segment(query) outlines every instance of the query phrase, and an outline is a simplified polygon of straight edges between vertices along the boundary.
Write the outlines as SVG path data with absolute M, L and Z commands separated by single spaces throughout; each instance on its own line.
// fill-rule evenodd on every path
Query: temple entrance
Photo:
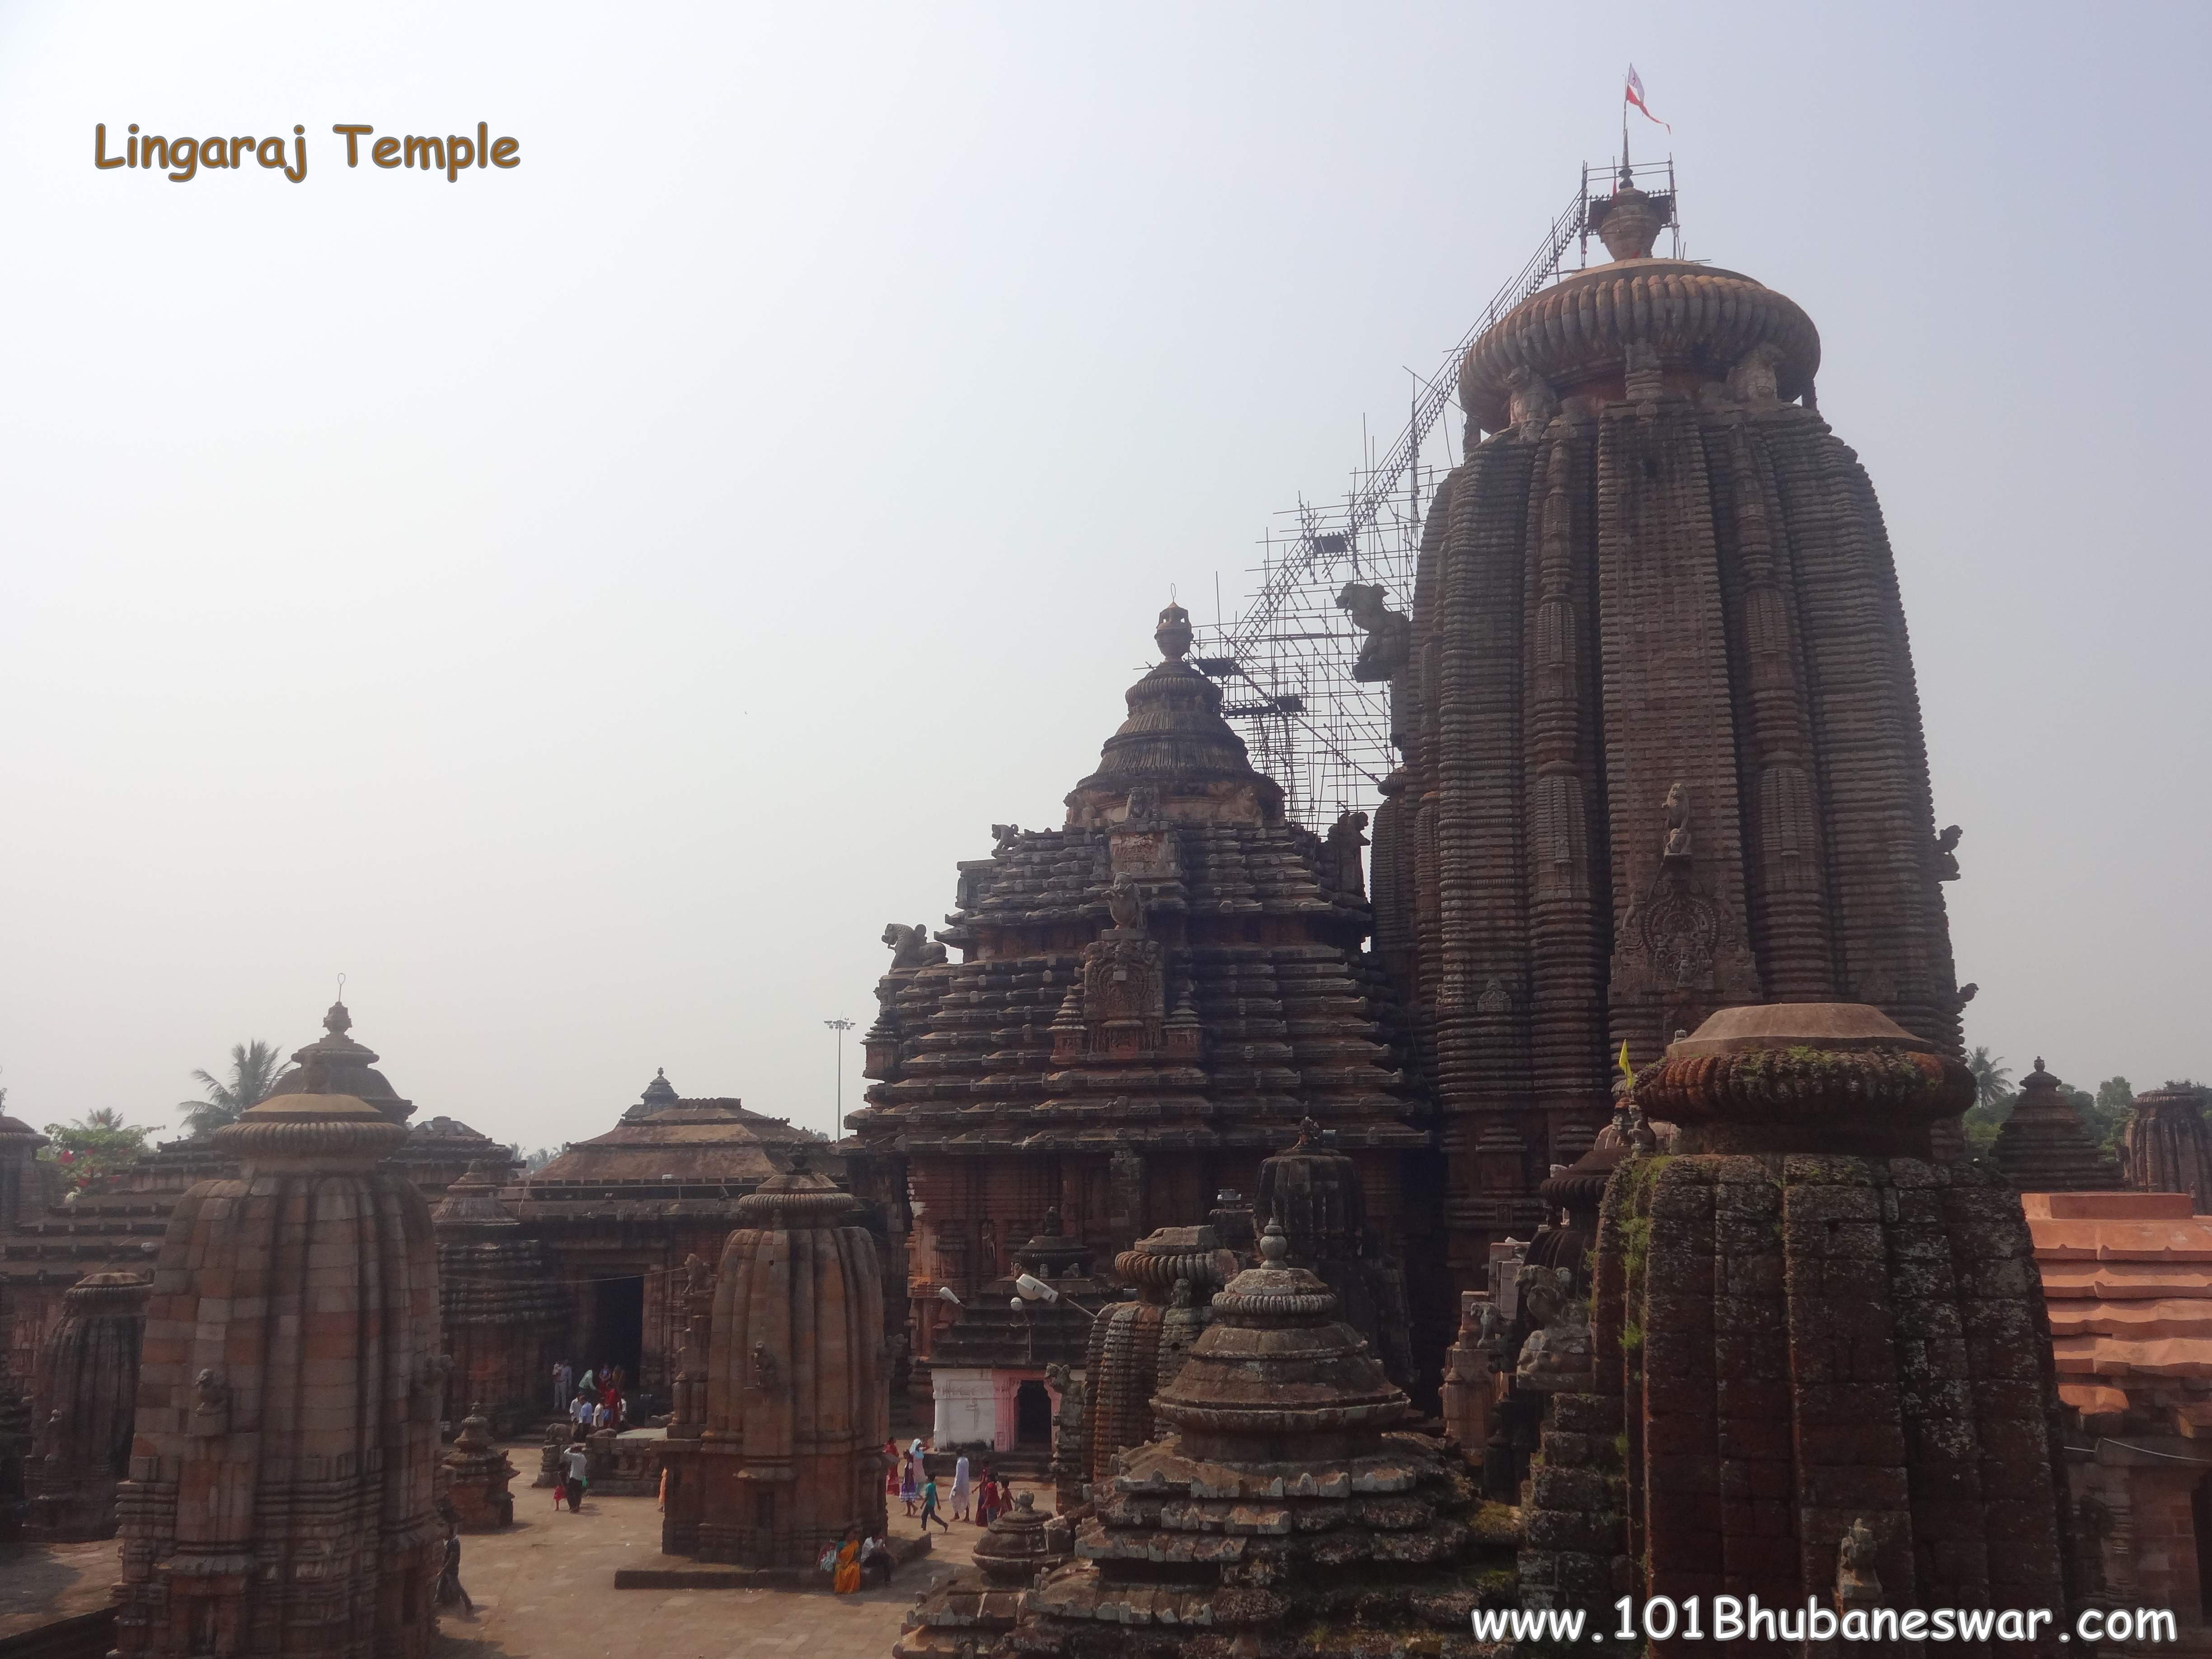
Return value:
M 1015 1443 L 1018 1447 L 1049 1448 L 1052 1434 L 1052 1409 L 1049 1394 L 1042 1382 L 1032 1379 L 1020 1382 L 1015 1398 Z
M 599 1280 L 587 1287 L 586 1352 L 580 1357 L 580 1364 L 595 1368 L 610 1364 L 622 1368 L 634 1392 L 640 1370 L 642 1351 L 644 1307 L 644 1279 L 641 1276 Z

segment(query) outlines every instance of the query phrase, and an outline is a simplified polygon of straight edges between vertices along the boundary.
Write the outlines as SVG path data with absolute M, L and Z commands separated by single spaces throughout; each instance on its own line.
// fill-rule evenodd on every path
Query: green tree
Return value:
M 1976 1087 L 1976 1103 L 1964 1115 L 1962 1124 L 1970 1152 L 1977 1157 L 1986 1154 L 1993 1146 L 1998 1128 L 2010 1112 L 2016 1094 L 2008 1082 L 2010 1073 L 2001 1057 L 1993 1057 L 1986 1045 L 1975 1048 L 1966 1061 Z
M 220 1080 L 204 1070 L 194 1070 L 191 1077 L 204 1086 L 204 1099 L 178 1103 L 187 1132 L 195 1138 L 204 1137 L 236 1121 L 241 1114 L 267 1098 L 283 1066 L 278 1050 L 259 1039 L 233 1046 L 228 1081 Z
M 81 1192 L 122 1169 L 143 1154 L 150 1126 L 127 1126 L 121 1113 L 112 1107 L 91 1109 L 76 1123 L 45 1126 L 52 1144 L 40 1150 L 39 1158 L 59 1164 L 66 1188 Z
M 2008 1107 L 2015 1092 L 2009 1083 L 2010 1071 L 2000 1057 L 1992 1056 L 1987 1046 L 1977 1046 L 1967 1058 L 1966 1065 L 1974 1079 L 1978 1108 Z

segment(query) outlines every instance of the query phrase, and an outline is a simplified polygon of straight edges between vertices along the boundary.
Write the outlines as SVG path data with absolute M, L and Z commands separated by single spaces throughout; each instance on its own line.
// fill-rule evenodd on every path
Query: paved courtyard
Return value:
M 659 1512 L 653 1498 L 587 1498 L 582 1515 L 550 1511 L 550 1493 L 516 1481 L 517 1522 L 508 1532 L 464 1537 L 462 1578 L 477 1607 L 473 1622 L 453 1612 L 443 1616 L 433 1659 L 744 1659 L 750 1656 L 793 1656 L 795 1659 L 886 1659 L 913 1599 L 969 1561 L 981 1529 L 957 1522 L 949 1534 L 933 1528 L 933 1553 L 902 1569 L 893 1584 L 842 1598 L 821 1591 L 725 1590 L 615 1590 L 617 1568 L 696 1565 L 659 1553 Z M 84 1545 L 0 1547 L 0 1637 L 105 1606 L 118 1576 L 118 1544 L 113 1540 Z M 892 1536 L 914 1538 L 919 1530 L 892 1503 Z M 1031 1492 L 1048 1513 L 1050 1488 L 1016 1486 Z M 508 1446 L 519 1468 L 535 1446 Z
M 617 1569 L 695 1565 L 660 1554 L 658 1504 L 652 1498 L 587 1498 L 581 1516 L 551 1512 L 550 1493 L 517 1480 L 517 1524 L 506 1533 L 465 1537 L 462 1577 L 478 1609 L 474 1623 L 453 1613 L 442 1618 L 434 1659 L 714 1659 L 741 1656 L 803 1656 L 805 1659 L 885 1659 L 915 1597 L 969 1561 L 981 1529 L 957 1522 L 949 1534 L 933 1527 L 933 1553 L 902 1570 L 893 1585 L 842 1598 L 823 1591 L 613 1589 Z M 917 1528 L 892 1504 L 893 1537 L 916 1536 Z M 1049 1511 L 1050 1488 L 1028 1488 Z

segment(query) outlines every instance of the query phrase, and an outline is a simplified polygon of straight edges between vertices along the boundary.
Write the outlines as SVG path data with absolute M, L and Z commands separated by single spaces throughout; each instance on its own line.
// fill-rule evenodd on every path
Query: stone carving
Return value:
M 1522 1345 L 1515 1379 L 1522 1388 L 1549 1391 L 1586 1389 L 1590 1385 L 1593 1363 L 1588 1307 L 1575 1297 L 1575 1274 L 1572 1267 L 1525 1265 L 1517 1276 L 1520 1301 L 1534 1328 Z
M 1875 1566 L 1879 1542 L 1863 1516 L 1856 1519 L 1840 1540 L 1834 1601 L 1838 1612 L 1879 1607 L 1882 1603 L 1882 1590 Z
M 1509 388 L 1508 425 L 1521 430 L 1526 437 L 1537 437 L 1559 410 L 1559 401 L 1556 391 L 1548 382 L 1522 367 L 1510 372 L 1507 378 Z
M 948 960 L 945 945 L 929 939 L 926 923 L 911 927 L 894 922 L 887 924 L 883 933 L 883 943 L 892 950 L 892 971 L 942 964 Z
M 777 1364 L 774 1355 L 763 1343 L 755 1342 L 750 1352 L 750 1387 L 757 1392 L 768 1392 L 775 1389 L 777 1379 Z
M 1353 898 L 1364 898 L 1366 890 L 1361 851 L 1370 844 L 1364 832 L 1370 820 L 1365 811 L 1354 810 L 1343 812 L 1331 828 L 1327 837 L 1328 866 L 1331 882 L 1340 893 Z
M 1387 589 L 1381 585 L 1346 582 L 1336 597 L 1335 603 L 1366 636 L 1353 665 L 1352 677 L 1364 684 L 1388 681 L 1407 664 L 1411 655 L 1412 623 L 1405 614 L 1389 607 Z
M 1131 826 L 1142 826 L 1158 823 L 1160 820 L 1159 792 L 1156 786 L 1139 783 L 1129 791 L 1124 823 Z
M 1145 928 L 1146 904 L 1141 890 L 1124 878 L 1117 878 L 1109 888 L 1106 900 L 1113 927 L 1125 932 L 1141 934 Z
M 1935 851 L 1937 880 L 1942 883 L 1960 879 L 1960 871 L 1955 851 L 1962 835 L 1961 826 L 1954 824 L 1944 828 L 1936 840 Z
M 1730 396 L 1741 403 L 1768 405 L 1778 401 L 1779 378 L 1784 355 L 1771 343 L 1762 341 L 1741 357 L 1728 373 L 1727 386 Z
M 194 1435 L 214 1436 L 229 1432 L 230 1386 L 211 1369 L 202 1369 L 194 1378 L 190 1430 Z
M 1687 782 L 1677 781 L 1670 787 L 1665 800 L 1666 828 L 1663 856 L 1668 860 L 1690 859 L 1693 854 L 1691 792 Z

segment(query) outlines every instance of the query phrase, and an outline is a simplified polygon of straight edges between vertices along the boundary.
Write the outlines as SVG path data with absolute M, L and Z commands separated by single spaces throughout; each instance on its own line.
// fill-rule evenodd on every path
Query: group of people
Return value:
M 885 1494 L 900 1498 L 908 1518 L 919 1515 L 924 1529 L 933 1521 L 949 1531 L 951 1523 L 938 1512 L 940 1500 L 937 1483 L 925 1465 L 925 1442 L 917 1436 L 902 1454 L 894 1441 L 887 1441 L 884 1449 L 889 1469 Z M 979 1477 L 972 1473 L 969 1457 L 963 1452 L 956 1458 L 951 1492 L 951 1518 L 963 1522 L 972 1518 L 977 1526 L 988 1528 L 993 1519 L 1012 1505 L 1011 1489 L 987 1464 L 981 1467 Z
M 566 1415 L 580 1437 L 603 1429 L 622 1431 L 626 1421 L 625 1376 L 623 1367 L 607 1364 L 586 1368 L 579 1378 L 569 1361 L 557 1360 L 552 1369 L 554 1408 Z
M 824 1552 L 819 1565 L 832 1575 L 832 1589 L 840 1595 L 857 1593 L 872 1581 L 882 1584 L 890 1583 L 896 1562 L 886 1534 L 862 1537 L 858 1528 L 847 1528 L 839 1544 Z
M 572 1513 L 580 1513 L 580 1504 L 587 1486 L 586 1437 L 604 1428 L 620 1432 L 626 1422 L 625 1373 L 621 1366 L 605 1364 L 586 1368 L 579 1377 L 568 1359 L 555 1362 L 551 1378 L 555 1406 L 570 1422 L 574 1437 L 560 1455 L 561 1477 L 553 1486 L 553 1507 L 557 1513 L 565 1501 Z

